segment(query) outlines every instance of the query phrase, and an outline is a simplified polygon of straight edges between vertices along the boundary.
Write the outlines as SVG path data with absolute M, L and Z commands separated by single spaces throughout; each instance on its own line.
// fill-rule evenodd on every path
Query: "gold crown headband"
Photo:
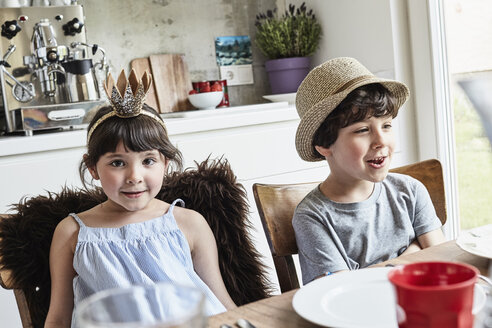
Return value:
M 146 71 L 143 73 L 141 81 L 137 79 L 135 71 L 132 68 L 132 70 L 127 81 L 124 70 L 121 71 L 116 84 L 110 72 L 104 84 L 104 88 L 113 109 L 114 110 L 104 115 L 96 121 L 89 131 L 87 137 L 87 142 L 88 144 L 93 133 L 98 126 L 107 119 L 114 116 L 117 116 L 121 118 L 130 118 L 138 116 L 142 114 L 150 117 L 154 119 L 166 129 L 164 122 L 156 115 L 142 109 L 146 95 L 152 83 L 151 74 Z

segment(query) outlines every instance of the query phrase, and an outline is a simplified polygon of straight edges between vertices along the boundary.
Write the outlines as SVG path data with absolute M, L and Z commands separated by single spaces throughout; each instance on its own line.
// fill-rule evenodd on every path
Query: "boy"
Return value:
M 296 148 L 300 157 L 307 161 L 327 160 L 331 173 L 320 185 L 308 194 L 295 210 L 293 221 L 304 284 L 324 275 L 345 270 L 355 270 L 445 241 L 438 218 L 426 188 L 417 180 L 405 175 L 388 173 L 395 144 L 392 128 L 392 120 L 409 95 L 409 90 L 403 83 L 376 77 L 355 59 L 343 57 L 330 60 L 312 70 L 299 87 L 296 98 L 296 107 L 301 119 L 296 136 Z

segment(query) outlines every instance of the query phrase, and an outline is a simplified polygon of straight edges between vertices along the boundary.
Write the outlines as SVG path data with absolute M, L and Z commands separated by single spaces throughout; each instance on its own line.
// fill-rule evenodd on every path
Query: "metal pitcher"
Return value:
M 92 59 L 81 59 L 77 60 L 73 60 L 62 63 L 62 65 L 65 71 L 65 88 L 67 92 L 67 97 L 70 102 L 79 102 L 93 100 L 97 100 L 100 98 L 97 86 L 96 85 L 93 70 L 93 64 Z

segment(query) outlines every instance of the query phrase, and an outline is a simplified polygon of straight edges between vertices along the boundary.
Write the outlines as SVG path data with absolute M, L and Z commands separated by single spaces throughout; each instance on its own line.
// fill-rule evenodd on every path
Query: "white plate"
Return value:
M 464 232 L 459 236 L 456 242 L 458 246 L 467 252 L 478 256 L 487 258 L 492 259 L 492 224 L 490 224 L 485 226 L 474 228 Z
M 386 275 L 392 268 L 382 267 L 345 272 L 318 279 L 304 286 L 294 294 L 292 302 L 295 312 L 305 319 L 316 324 L 327 327 L 352 328 L 358 327 L 373 328 L 397 328 L 395 305 L 396 300 L 393 288 Z M 486 300 L 485 292 L 480 286 L 475 285 L 474 302 L 473 314 L 477 313 L 484 305 Z
M 293 104 L 295 103 L 296 93 L 287 93 L 283 94 L 265 95 L 262 97 L 273 102 L 283 102 L 287 101 L 289 104 Z

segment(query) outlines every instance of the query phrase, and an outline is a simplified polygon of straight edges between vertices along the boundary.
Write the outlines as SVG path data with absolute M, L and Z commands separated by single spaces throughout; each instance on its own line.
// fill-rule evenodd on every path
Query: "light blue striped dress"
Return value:
M 177 202 L 184 204 L 183 200 L 177 199 L 171 205 L 169 209 L 164 215 L 144 222 L 129 224 L 119 228 L 99 228 L 87 227 L 76 214 L 69 214 L 77 221 L 80 226 L 73 262 L 74 268 L 77 274 L 73 280 L 74 300 L 75 307 L 81 301 L 92 294 L 102 290 L 119 287 L 128 287 L 132 285 L 149 285 L 159 282 L 169 282 L 182 285 L 197 286 L 206 296 L 205 314 L 210 315 L 224 312 L 225 308 L 213 293 L 194 271 L 189 245 L 183 233 L 178 227 L 173 214 L 173 210 Z M 75 320 L 73 315 L 72 328 Z

